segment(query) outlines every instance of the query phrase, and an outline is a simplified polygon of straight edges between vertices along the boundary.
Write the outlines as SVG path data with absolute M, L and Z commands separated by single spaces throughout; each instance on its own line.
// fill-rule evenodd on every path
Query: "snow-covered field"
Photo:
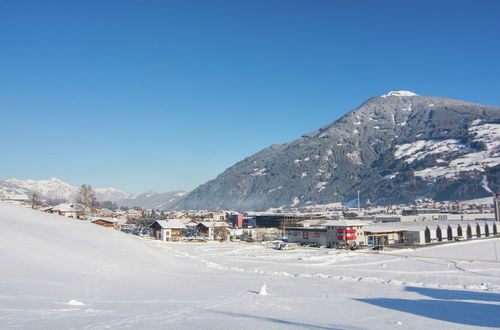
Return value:
M 79 221 L 0 203 L 0 328 L 87 329 L 119 328 L 150 329 L 258 329 L 306 328 L 319 329 L 416 329 L 498 327 L 500 323 L 500 263 L 495 261 L 500 255 L 500 239 L 489 239 L 411 250 L 372 252 L 350 252 L 321 249 L 274 250 L 264 245 L 240 244 L 167 243 L 145 240 L 110 229 Z M 268 295 L 258 294 L 266 283 Z

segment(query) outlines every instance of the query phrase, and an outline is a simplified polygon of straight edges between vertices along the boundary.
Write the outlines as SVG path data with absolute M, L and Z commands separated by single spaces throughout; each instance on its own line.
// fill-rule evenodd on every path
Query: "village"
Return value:
M 273 242 L 276 249 L 291 249 L 300 247 L 317 248 L 358 249 L 366 248 L 376 250 L 387 248 L 416 247 L 434 244 L 495 237 L 500 236 L 500 195 L 474 203 L 438 202 L 426 199 L 417 201 L 412 205 L 399 205 L 387 207 L 347 207 L 337 204 L 314 208 L 279 210 L 261 212 L 211 211 L 181 211 L 147 210 L 139 208 L 121 209 L 95 208 L 89 214 L 81 204 L 66 202 L 53 206 L 34 201 L 26 195 L 15 195 L 8 198 L 3 198 L 3 202 L 33 208 L 43 212 L 85 221 L 131 234 L 137 235 L 145 239 L 169 242 L 223 242 L 237 241 L 250 243 Z

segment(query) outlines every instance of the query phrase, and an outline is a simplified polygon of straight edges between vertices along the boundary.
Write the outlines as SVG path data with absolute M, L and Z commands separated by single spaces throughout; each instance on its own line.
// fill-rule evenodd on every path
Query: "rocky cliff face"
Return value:
M 500 191 L 500 108 L 437 97 L 420 96 L 404 90 L 372 98 L 334 122 L 289 143 L 271 146 L 245 159 L 226 170 L 215 179 L 200 186 L 169 207 L 179 209 L 223 209 L 256 210 L 274 207 L 295 207 L 307 205 L 349 201 L 355 198 L 359 189 L 362 201 L 370 200 L 376 204 L 409 203 L 416 198 L 429 197 L 439 200 L 459 200 L 486 196 L 493 191 Z

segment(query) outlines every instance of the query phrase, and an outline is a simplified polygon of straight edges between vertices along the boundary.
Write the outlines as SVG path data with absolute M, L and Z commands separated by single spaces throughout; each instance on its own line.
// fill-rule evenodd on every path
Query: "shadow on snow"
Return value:
M 332 330 L 345 329 L 342 327 L 338 327 L 327 325 L 318 325 L 307 323 L 297 321 L 293 321 L 285 320 L 277 318 L 262 316 L 247 314 L 231 312 L 219 311 L 211 311 L 211 312 L 228 316 L 231 316 L 237 318 L 244 318 L 257 320 L 270 322 L 280 324 L 288 327 L 292 327 L 316 329 L 325 329 Z
M 500 294 L 481 292 L 466 291 L 411 287 L 407 287 L 405 291 L 414 292 L 434 299 L 401 299 L 385 298 L 355 299 L 358 301 L 385 308 L 413 314 L 429 318 L 455 323 L 475 326 L 496 327 L 500 326 L 500 305 L 487 302 L 500 302 Z

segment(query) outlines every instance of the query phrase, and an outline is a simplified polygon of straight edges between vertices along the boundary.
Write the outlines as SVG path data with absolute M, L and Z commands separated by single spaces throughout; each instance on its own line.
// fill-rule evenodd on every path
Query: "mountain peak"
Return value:
M 410 91 L 402 90 L 398 91 L 391 91 L 388 93 L 380 96 L 384 98 L 386 97 L 393 96 L 404 97 L 413 96 L 417 96 L 419 95 Z

